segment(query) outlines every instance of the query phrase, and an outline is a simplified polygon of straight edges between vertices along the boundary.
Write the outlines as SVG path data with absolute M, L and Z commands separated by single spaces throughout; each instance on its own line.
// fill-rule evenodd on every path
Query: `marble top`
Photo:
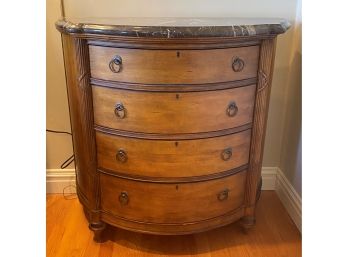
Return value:
M 57 29 L 64 33 L 80 33 L 139 37 L 166 38 L 183 38 L 206 37 L 229 37 L 262 36 L 276 35 L 283 33 L 290 27 L 290 23 L 284 19 L 270 18 L 179 18 L 125 18 L 119 17 L 117 18 L 80 18 L 62 19 L 56 22 Z

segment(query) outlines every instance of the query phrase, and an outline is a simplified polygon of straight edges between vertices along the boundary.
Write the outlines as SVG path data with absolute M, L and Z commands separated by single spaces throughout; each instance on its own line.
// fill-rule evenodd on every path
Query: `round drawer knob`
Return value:
M 231 102 L 228 106 L 226 110 L 227 115 L 230 117 L 234 117 L 238 112 L 238 108 L 237 104 L 233 101 L 234 102 Z
M 122 191 L 119 196 L 119 201 L 121 204 L 122 205 L 127 205 L 129 201 L 128 193 L 124 191 Z
M 115 73 L 119 73 L 121 71 L 122 67 L 122 60 L 121 56 L 117 55 L 109 62 L 109 67 L 111 71 Z
M 232 148 L 230 147 L 225 149 L 224 149 L 221 154 L 221 159 L 225 161 L 229 160 L 232 156 Z
M 223 201 L 228 199 L 229 193 L 230 190 L 228 189 L 226 189 L 224 190 L 219 193 L 218 193 L 217 197 L 219 201 Z
M 123 150 L 121 149 L 117 151 L 116 157 L 117 161 L 122 162 L 120 163 L 124 163 L 126 162 L 128 158 L 127 153 Z
M 126 110 L 123 104 L 121 103 L 116 103 L 115 107 L 114 112 L 116 116 L 117 117 L 121 119 L 125 118 L 126 114 Z
M 244 62 L 241 58 L 237 57 L 235 57 L 232 62 L 232 67 L 233 71 L 238 72 L 242 71 L 244 67 L 245 63 Z

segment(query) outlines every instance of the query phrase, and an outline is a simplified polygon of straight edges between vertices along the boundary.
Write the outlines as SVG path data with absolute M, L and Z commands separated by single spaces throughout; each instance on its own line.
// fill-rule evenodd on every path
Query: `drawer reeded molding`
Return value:
M 90 83 L 95 86 L 99 86 L 111 88 L 139 91 L 162 92 L 193 92 L 208 91 L 228 89 L 246 86 L 252 85 L 257 83 L 257 79 L 256 77 L 250 78 L 242 80 L 233 81 L 216 83 L 196 84 L 146 84 L 132 83 L 111 81 L 93 78 L 90 79 Z
M 120 136 L 124 137 L 141 139 L 156 140 L 183 140 L 202 139 L 216 137 L 223 136 L 240 132 L 244 131 L 248 129 L 252 128 L 252 123 L 249 123 L 242 126 L 236 127 L 234 128 L 217 131 L 208 132 L 194 133 L 170 134 L 145 133 L 137 132 L 126 131 L 113 129 L 108 128 L 97 125 L 95 125 L 95 130 L 102 133 L 112 135 Z
M 87 40 L 87 44 L 90 45 L 109 47 L 117 48 L 120 47 L 125 48 L 148 49 L 159 50 L 157 49 L 166 50 L 181 50 L 218 49 L 240 47 L 259 45 L 261 44 L 261 38 L 250 39 L 248 40 L 233 39 L 221 41 L 217 41 L 211 38 L 202 39 L 202 38 L 199 39 L 199 43 L 192 41 L 198 41 L 194 39 L 187 40 L 179 39 L 173 39 L 166 41 L 160 41 L 160 43 L 155 39 L 147 39 L 140 42 L 138 41 L 132 41 L 132 39 L 123 37 L 121 40 L 110 40 L 106 41 L 102 38 L 98 38 L 93 39 L 93 38 Z
M 98 171 L 104 174 L 124 179 L 152 183 L 160 183 L 164 184 L 175 183 L 186 183 L 199 182 L 222 178 L 225 177 L 233 175 L 245 170 L 248 168 L 248 164 L 246 164 L 239 167 L 229 170 L 221 172 L 211 174 L 207 175 L 196 176 L 184 177 L 155 177 L 143 176 L 131 174 L 121 173 L 123 172 L 110 171 L 106 169 L 100 168 L 98 168 Z

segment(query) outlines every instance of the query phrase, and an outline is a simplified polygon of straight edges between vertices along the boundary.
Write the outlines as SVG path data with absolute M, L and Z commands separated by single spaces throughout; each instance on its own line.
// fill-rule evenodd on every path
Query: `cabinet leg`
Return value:
M 255 206 L 249 209 L 247 216 L 243 217 L 241 221 L 242 226 L 245 233 L 246 233 L 255 225 L 256 221 L 254 213 L 255 213 L 255 207 L 259 200 L 261 195 L 262 181 L 262 177 L 260 177 L 260 178 L 257 189 L 256 195 L 256 199 Z
M 241 223 L 243 229 L 245 233 L 248 233 L 251 228 L 255 225 L 256 221 L 255 217 L 253 216 L 246 216 L 242 218 Z
M 103 234 L 104 229 L 106 228 L 106 224 L 103 222 L 101 222 L 97 223 L 90 223 L 88 228 L 94 232 L 94 236 L 93 240 L 96 242 L 100 243 L 104 241 Z

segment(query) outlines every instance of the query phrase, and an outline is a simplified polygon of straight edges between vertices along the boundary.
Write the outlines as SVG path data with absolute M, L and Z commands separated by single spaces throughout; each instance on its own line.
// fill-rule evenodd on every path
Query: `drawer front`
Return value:
M 172 177 L 187 177 L 213 174 L 239 167 L 248 163 L 251 129 L 241 132 L 225 136 L 204 139 L 186 140 L 176 141 L 139 139 L 108 135 L 101 132 L 96 132 L 98 167 L 113 171 L 127 175 L 151 177 L 161 177 L 165 178 Z
M 91 76 L 94 78 L 122 82 L 126 82 L 148 84 L 196 84 L 222 82 L 246 79 L 256 77 L 258 66 L 259 50 L 259 46 L 253 46 L 237 48 L 205 50 L 154 50 L 132 49 L 104 47 L 89 45 Z
M 200 221 L 220 216 L 234 210 L 243 205 L 246 176 L 246 170 L 231 176 L 221 179 L 212 180 L 203 182 L 170 184 L 162 183 L 151 183 L 135 181 L 118 178 L 103 174 L 100 175 L 101 191 L 101 209 L 117 216 L 127 219 L 145 222 L 164 223 L 180 223 Z
M 97 86 L 93 86 L 94 121 L 97 125 L 122 130 L 149 133 L 191 133 L 215 131 L 236 127 L 252 122 L 256 85 L 249 86 L 231 89 L 214 91 L 178 93 L 165 93 L 143 92 L 106 88 Z

